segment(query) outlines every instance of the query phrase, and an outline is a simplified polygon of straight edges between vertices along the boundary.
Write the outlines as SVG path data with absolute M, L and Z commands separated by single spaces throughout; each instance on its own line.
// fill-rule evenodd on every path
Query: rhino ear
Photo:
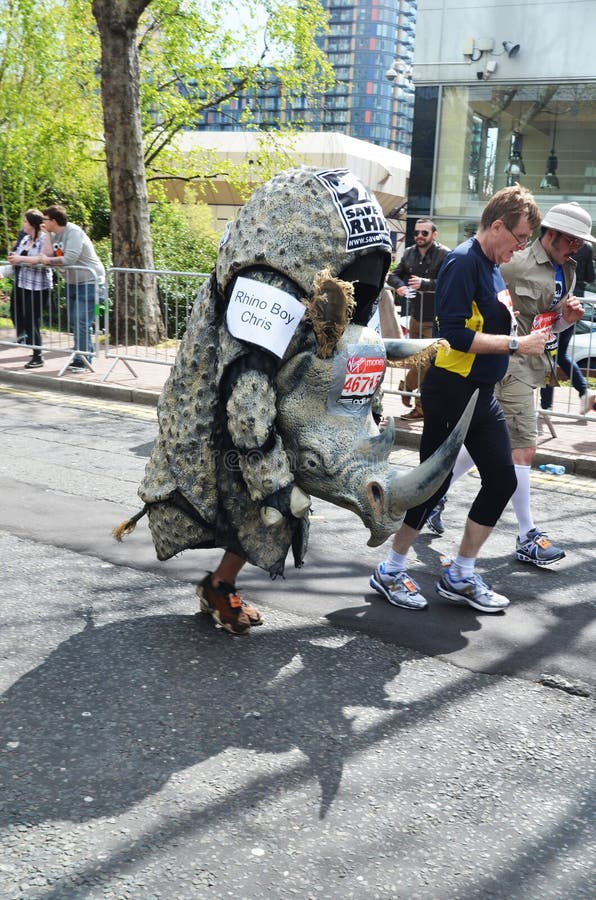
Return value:
M 333 355 L 336 347 L 352 317 L 356 304 L 354 298 L 354 291 L 353 284 L 333 277 L 329 269 L 325 269 L 316 275 L 314 282 L 314 290 L 312 298 L 304 301 L 307 307 L 306 319 L 311 322 L 318 346 L 317 355 L 324 359 Z
M 422 363 L 434 357 L 439 346 L 449 351 L 449 343 L 443 339 L 405 339 L 385 339 L 384 343 L 387 356 L 388 366 L 401 367 L 417 362 Z

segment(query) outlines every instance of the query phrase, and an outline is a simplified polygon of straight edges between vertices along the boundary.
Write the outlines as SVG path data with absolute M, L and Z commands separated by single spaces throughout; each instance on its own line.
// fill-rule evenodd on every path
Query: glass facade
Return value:
M 430 213 L 437 224 L 442 242 L 453 247 L 477 229 L 481 211 L 492 194 L 506 185 L 518 182 L 529 188 L 544 211 L 556 203 L 571 200 L 578 202 L 596 218 L 596 83 L 583 83 L 510 85 L 484 83 L 477 85 L 456 85 L 418 89 L 410 194 L 409 218 Z M 415 145 L 426 137 L 426 156 L 418 158 Z M 435 162 L 432 171 L 428 164 L 429 145 Z

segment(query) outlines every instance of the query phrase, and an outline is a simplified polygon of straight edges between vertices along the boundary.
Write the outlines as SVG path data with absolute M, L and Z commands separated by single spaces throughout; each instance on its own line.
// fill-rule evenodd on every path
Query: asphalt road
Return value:
M 472 487 L 472 476 L 454 488 L 448 508 L 449 538 L 422 538 L 412 569 L 432 604 L 425 613 L 392 609 L 367 588 L 368 574 L 381 553 L 366 546 L 363 527 L 346 512 L 315 501 L 307 566 L 273 583 L 257 570 L 246 571 L 245 594 L 261 605 L 267 623 L 246 638 L 232 639 L 195 612 L 194 583 L 220 554 L 194 551 L 160 565 L 142 525 L 121 545 L 110 539 L 111 527 L 138 508 L 136 489 L 155 430 L 155 411 L 54 395 L 0 389 L 0 545 L 3 562 L 0 595 L 0 897 L 34 900 L 73 898 L 309 898 L 407 900 L 594 897 L 594 697 L 582 695 L 594 685 L 594 482 L 567 477 L 534 481 L 536 518 L 567 548 L 568 556 L 554 571 L 539 571 L 512 561 L 512 520 L 507 515 L 488 545 L 481 570 L 512 598 L 512 608 L 496 618 L 445 605 L 432 591 L 441 552 L 452 553 Z M 397 463 L 413 465 L 410 451 L 396 454 Z M 543 674 L 553 676 L 555 688 L 539 683 Z
M 536 522 L 568 552 L 565 560 L 542 570 L 514 560 L 515 521 L 510 507 L 484 548 L 478 570 L 512 601 L 505 615 L 484 615 L 468 608 L 455 608 L 436 594 L 434 586 L 441 568 L 441 557 L 455 555 L 468 508 L 479 481 L 471 474 L 453 486 L 444 517 L 448 529 L 442 539 L 423 533 L 412 556 L 411 574 L 418 580 L 431 605 L 424 612 L 393 608 L 368 588 L 368 578 L 385 550 L 366 546 L 368 534 L 355 515 L 314 499 L 310 545 L 304 568 L 296 571 L 289 560 L 285 578 L 272 581 L 261 571 L 248 566 L 242 574 L 241 586 L 250 601 L 284 612 L 324 619 L 334 625 L 351 628 L 476 671 L 514 675 L 537 681 L 543 674 L 596 685 L 595 655 L 596 561 L 596 480 L 569 475 L 558 477 L 535 472 L 532 476 L 533 506 Z M 219 559 L 221 551 L 190 551 L 164 563 L 157 562 L 145 518 L 121 545 L 111 539 L 112 528 L 141 507 L 136 491 L 156 432 L 156 414 L 153 408 L 47 393 L 39 394 L 0 387 L 3 415 L 0 436 L 0 527 L 14 534 L 92 555 L 113 563 L 156 572 L 196 584 Z M 410 449 L 395 453 L 397 464 L 415 466 L 418 456 Z M 193 590 L 189 589 L 189 612 L 194 611 Z

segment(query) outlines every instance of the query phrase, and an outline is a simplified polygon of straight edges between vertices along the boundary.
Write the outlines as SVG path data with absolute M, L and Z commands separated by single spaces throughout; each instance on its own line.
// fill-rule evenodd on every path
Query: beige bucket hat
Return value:
M 555 205 L 547 212 L 541 223 L 542 227 L 550 228 L 570 236 L 578 238 L 596 245 L 596 239 L 591 235 L 592 219 L 588 212 L 575 202 L 568 202 Z

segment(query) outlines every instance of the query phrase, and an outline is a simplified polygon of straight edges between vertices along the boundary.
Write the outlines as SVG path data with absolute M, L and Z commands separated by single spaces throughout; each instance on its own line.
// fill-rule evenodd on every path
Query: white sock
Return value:
M 451 574 L 456 578 L 461 579 L 471 577 L 474 573 L 476 559 L 464 557 L 458 554 L 450 567 Z
M 391 548 L 385 562 L 385 567 L 386 571 L 391 573 L 404 572 L 406 569 L 406 555 L 399 554 L 392 549 Z
M 462 445 L 459 452 L 454 465 L 452 477 L 450 484 L 452 484 L 476 465 L 464 445 Z
M 516 464 L 515 468 L 518 484 L 511 500 L 518 522 L 519 536 L 522 539 L 526 537 L 527 533 L 535 527 L 530 506 L 530 475 L 531 467 Z

